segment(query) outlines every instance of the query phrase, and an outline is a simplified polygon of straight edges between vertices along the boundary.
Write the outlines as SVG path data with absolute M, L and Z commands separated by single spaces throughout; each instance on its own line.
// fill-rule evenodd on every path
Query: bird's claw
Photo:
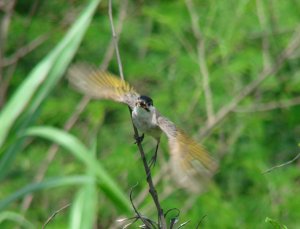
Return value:
M 156 147 L 154 155 L 153 155 L 148 164 L 149 166 L 149 168 L 154 167 L 156 163 L 157 159 L 157 154 L 158 150 L 159 142 L 158 142 Z
M 139 144 L 143 141 L 144 137 L 144 134 L 140 135 L 142 136 L 134 136 L 135 140 L 134 144 Z
M 150 175 L 151 177 L 151 169 L 155 166 L 157 158 L 157 149 L 155 153 L 156 154 L 154 154 L 148 163 L 149 171 L 147 174 L 147 180 Z
M 155 156 L 154 154 L 148 163 L 149 168 L 154 167 L 156 163 L 157 158 L 157 154 L 155 154 Z

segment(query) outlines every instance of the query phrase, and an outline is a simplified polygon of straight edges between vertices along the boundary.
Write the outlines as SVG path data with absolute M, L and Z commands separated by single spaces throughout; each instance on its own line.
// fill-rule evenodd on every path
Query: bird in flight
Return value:
M 172 173 L 175 180 L 180 186 L 194 192 L 199 192 L 204 190 L 206 184 L 216 172 L 218 166 L 214 159 L 210 156 L 204 148 L 194 140 L 184 133 L 181 129 L 177 128 L 173 122 L 159 113 L 150 97 L 144 95 L 140 95 L 131 85 L 112 74 L 98 69 L 87 64 L 76 64 L 71 66 L 68 72 L 68 78 L 71 84 L 79 91 L 84 94 L 96 99 L 107 99 L 126 104 L 131 108 L 132 120 L 136 128 L 143 134 L 138 141 L 143 139 L 144 133 L 153 137 L 157 142 L 155 153 L 151 160 L 151 165 L 155 163 L 156 158 L 162 132 L 167 136 L 170 156 Z

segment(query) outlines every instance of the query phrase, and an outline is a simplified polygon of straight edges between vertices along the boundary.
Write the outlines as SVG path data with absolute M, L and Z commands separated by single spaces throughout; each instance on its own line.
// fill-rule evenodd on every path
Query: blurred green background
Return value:
M 153 97 L 155 107 L 205 146 L 219 162 L 220 168 L 207 192 L 200 195 L 193 195 L 177 186 L 167 170 L 169 157 L 166 137 L 162 141 L 158 162 L 153 171 L 163 209 L 179 208 L 180 212 L 179 223 L 191 220 L 184 228 L 194 228 L 203 217 L 200 228 L 283 228 L 283 224 L 290 228 L 300 228 L 300 160 L 295 160 L 289 165 L 264 173 L 268 169 L 291 160 L 299 154 L 300 118 L 300 51 L 299 46 L 300 2 L 295 0 L 278 1 L 274 0 L 206 1 L 177 0 L 129 1 L 113 1 L 113 7 L 115 26 L 120 33 L 119 45 L 125 77 L 141 93 Z M 133 216 L 134 212 L 129 203 L 129 193 L 132 187 L 138 183 L 133 192 L 134 201 L 139 210 L 148 217 L 155 219 L 156 215 L 155 208 L 149 195 L 141 160 L 133 139 L 133 132 L 127 107 L 108 101 L 89 101 L 70 87 L 64 74 L 70 62 L 88 62 L 118 74 L 118 67 L 112 44 L 107 1 L 100 1 L 58 0 L 5 0 L 0 2 L 0 179 L 0 228 L 41 228 L 51 214 L 68 204 L 49 224 L 46 228 L 120 228 L 116 218 Z M 143 144 L 149 158 L 155 147 L 155 141 L 146 137 Z M 55 148 L 52 143 L 59 143 L 61 147 Z M 168 221 L 176 212 L 171 212 Z M 138 228 L 138 223 L 130 228 Z M 73 31 L 68 31 L 73 25 Z

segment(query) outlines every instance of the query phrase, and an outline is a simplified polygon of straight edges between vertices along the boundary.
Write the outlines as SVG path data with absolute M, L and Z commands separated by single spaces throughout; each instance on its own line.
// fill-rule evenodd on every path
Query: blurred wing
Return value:
M 211 179 L 211 178 L 215 173 L 218 167 L 217 163 L 214 160 L 207 152 L 203 147 L 191 138 L 187 136 L 184 132 L 176 128 L 175 124 L 166 118 L 162 116 L 158 116 L 157 121 L 159 126 L 163 132 L 167 135 L 168 139 L 171 157 L 171 163 L 173 176 L 180 185 L 194 192 L 200 192 L 205 190 L 205 186 Z
M 119 78 L 107 72 L 102 71 L 92 67 L 86 64 L 77 64 L 72 66 L 71 66 L 68 72 L 68 78 L 71 84 L 79 91 L 85 94 L 94 98 L 103 99 L 108 99 L 119 102 L 127 104 L 132 108 L 136 105 L 134 104 L 139 95 L 127 82 L 123 81 Z

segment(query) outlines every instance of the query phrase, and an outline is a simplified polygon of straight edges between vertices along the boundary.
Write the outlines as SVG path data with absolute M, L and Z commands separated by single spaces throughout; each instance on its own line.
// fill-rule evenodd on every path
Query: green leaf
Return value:
M 71 229 L 92 228 L 95 222 L 96 217 L 97 213 L 97 205 L 98 201 L 97 196 L 97 191 L 95 183 L 91 183 L 86 185 L 81 189 L 80 189 L 76 196 L 74 203 L 73 205 L 72 203 L 71 219 L 70 226 Z
M 89 183 L 82 187 L 78 192 L 72 205 L 70 223 L 70 228 L 73 229 L 89 228 L 93 228 L 97 214 L 97 206 L 98 200 L 96 184 L 95 180 L 94 178 L 94 182 Z M 96 139 L 94 139 L 92 145 L 92 155 L 96 161 L 95 154 L 96 156 L 96 148 L 97 144 Z M 88 172 L 87 171 L 87 176 L 94 177 L 93 171 L 89 168 L 87 168 Z
M 98 178 L 98 182 L 102 190 L 105 194 L 117 207 L 126 212 L 130 212 L 130 204 L 126 196 L 117 185 L 100 163 L 100 162 L 94 159 L 92 152 L 83 145 L 78 139 L 66 132 L 52 127 L 34 127 L 29 129 L 26 133 L 28 135 L 33 135 L 45 138 L 54 142 L 60 145 L 66 149 L 72 154 L 79 160 L 84 163 L 91 172 Z
M 0 132 L 0 149 L 3 144 L 13 125 L 16 120 L 24 111 L 29 104 L 31 104 L 30 113 L 36 110 L 40 103 L 44 100 L 46 96 L 62 76 L 68 65 L 71 61 L 78 47 L 91 20 L 93 14 L 100 0 L 91 0 L 89 5 L 85 9 L 82 14 L 58 45 L 38 64 L 33 69 L 5 106 L 0 114 L 0 121 L 1 125 Z M 31 101 L 36 92 L 39 91 L 38 95 Z
M 23 215 L 21 214 L 9 211 L 5 211 L 0 213 L 0 224 L 5 221 L 10 221 L 14 222 L 15 226 L 17 224 L 24 228 L 34 229 L 35 227 L 32 223 L 25 219 Z
M 61 78 L 68 65 L 71 61 L 90 23 L 93 14 L 100 0 L 91 0 L 89 5 L 84 10 L 81 15 L 58 45 L 39 63 L 37 64 L 16 91 L 0 113 L 0 150 L 16 120 L 20 121 L 19 125 L 15 134 L 22 134 L 27 127 L 31 125 L 38 116 L 37 114 L 38 109 L 47 96 L 55 86 L 60 78 Z M 15 137 L 13 140 L 9 140 L 12 142 L 1 159 L 0 164 L 0 180 L 5 176 L 16 156 L 21 150 L 24 139 Z
M 28 194 L 36 191 L 41 190 L 57 187 L 71 185 L 77 184 L 88 183 L 92 181 L 91 177 L 85 176 L 68 176 L 70 177 L 66 177 L 52 178 L 39 183 L 35 183 L 28 185 L 12 194 L 4 199 L 3 198 L 0 202 L 0 211 L 4 209 L 7 205 Z

